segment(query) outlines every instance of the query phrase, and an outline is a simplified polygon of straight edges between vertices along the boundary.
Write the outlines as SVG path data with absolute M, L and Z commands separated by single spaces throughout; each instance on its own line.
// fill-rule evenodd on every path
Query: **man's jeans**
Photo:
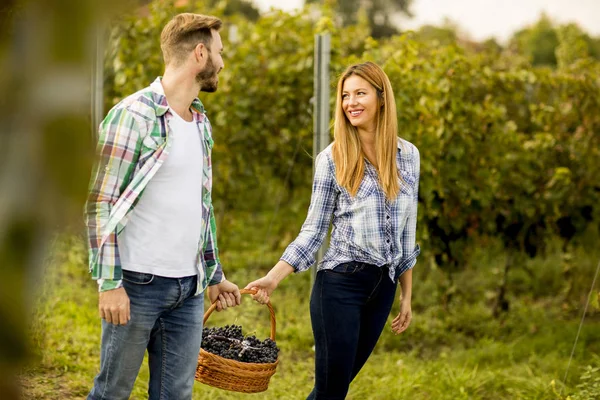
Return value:
M 350 384 L 367 360 L 374 348 L 382 332 L 393 304 L 396 290 L 396 283 L 389 278 L 387 267 L 379 267 L 364 263 L 352 262 L 339 265 L 332 270 L 318 271 L 310 301 L 310 312 L 315 344 L 315 386 L 307 399 L 326 400 L 344 400 Z
M 181 278 L 167 278 L 135 272 L 123 271 L 123 285 L 130 299 L 130 311 L 131 319 L 126 325 L 118 326 L 102 321 L 101 367 L 95 379 L 93 388 L 88 396 L 88 400 L 106 399 L 111 400 L 129 399 L 146 350 L 149 356 L 150 379 L 148 391 L 150 400 L 172 399 L 177 400 L 191 399 L 197 360 L 200 349 L 203 314 L 203 295 L 194 296 L 197 289 L 197 276 Z

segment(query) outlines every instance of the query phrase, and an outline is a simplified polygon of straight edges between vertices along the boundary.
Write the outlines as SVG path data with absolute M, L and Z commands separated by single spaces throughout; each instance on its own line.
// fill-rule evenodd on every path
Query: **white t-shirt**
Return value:
M 203 146 L 201 133 L 195 121 L 187 122 L 171 110 L 172 117 L 168 119 L 169 127 L 169 153 L 163 164 L 148 184 L 132 212 L 127 224 L 118 236 L 118 240 L 122 269 L 166 277 L 178 278 L 197 274 L 197 263 L 202 217 Z

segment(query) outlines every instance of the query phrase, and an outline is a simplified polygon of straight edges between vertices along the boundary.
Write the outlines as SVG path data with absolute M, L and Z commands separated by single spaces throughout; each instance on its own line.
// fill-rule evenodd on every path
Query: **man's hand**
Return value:
M 217 301 L 216 311 L 221 311 L 226 309 L 229 307 L 234 307 L 241 304 L 241 295 L 238 286 L 227 280 L 226 280 L 218 284 L 214 285 L 208 287 L 208 296 L 211 304 Z
M 124 325 L 128 323 L 130 319 L 130 303 L 129 298 L 124 288 L 122 287 L 117 289 L 100 292 L 99 297 L 99 314 L 102 319 L 106 320 L 106 322 L 116 325 Z

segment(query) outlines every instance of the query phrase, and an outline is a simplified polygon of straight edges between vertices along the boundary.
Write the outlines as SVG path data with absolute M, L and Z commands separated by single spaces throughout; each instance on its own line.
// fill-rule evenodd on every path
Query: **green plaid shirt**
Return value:
M 89 267 L 93 279 L 101 280 L 100 291 L 115 289 L 121 286 L 122 272 L 117 237 L 127 223 L 130 214 L 148 183 L 169 155 L 170 139 L 168 120 L 171 116 L 160 78 L 157 78 L 150 86 L 126 98 L 111 109 L 100 126 L 98 148 L 99 159 L 93 171 L 85 212 L 89 244 Z M 192 102 L 193 118 L 204 138 L 202 192 L 202 208 L 201 237 L 199 241 L 197 258 L 198 284 L 197 294 L 203 292 L 207 286 L 216 284 L 225 280 L 218 254 L 215 219 L 211 196 L 212 179 L 211 151 L 213 146 L 212 129 L 202 104 L 198 98 Z

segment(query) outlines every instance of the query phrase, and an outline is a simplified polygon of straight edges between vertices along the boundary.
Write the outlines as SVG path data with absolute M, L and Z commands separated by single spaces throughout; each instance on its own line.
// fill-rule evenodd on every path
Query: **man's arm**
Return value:
M 92 175 L 86 207 L 85 216 L 88 234 L 89 248 L 89 266 L 93 279 L 101 280 L 100 291 L 115 289 L 121 287 L 121 268 L 120 257 L 117 244 L 117 231 L 106 232 L 112 209 L 126 187 L 131 180 L 139 154 L 141 145 L 140 136 L 140 127 L 133 115 L 124 108 L 117 108 L 111 110 L 100 126 L 98 146 L 98 159 Z M 103 237 L 106 237 L 103 244 Z
M 218 253 L 218 249 L 216 237 L 216 220 L 214 214 L 214 210 L 211 203 L 209 221 L 210 225 L 206 242 L 206 247 L 204 253 L 204 257 L 206 265 L 206 273 L 209 278 L 208 286 L 208 291 L 209 301 L 212 303 L 218 300 L 217 305 L 217 311 L 221 311 L 225 309 L 239 305 L 241 302 L 241 295 L 238 286 L 227 280 L 224 275 Z
M 217 236 L 216 219 L 214 213 L 214 209 L 211 203 L 210 209 L 209 228 L 207 233 L 206 246 L 204 252 L 204 259 L 206 263 L 206 269 L 207 277 L 209 277 L 209 286 L 218 284 L 226 280 L 219 257 L 217 241 Z
M 210 199 L 207 235 L 205 239 L 203 258 L 205 263 L 205 275 L 208 280 L 208 295 L 210 303 L 217 302 L 217 311 L 218 311 L 241 304 L 241 295 L 238 287 L 234 284 L 225 278 L 219 256 L 217 241 L 217 231 L 216 220 L 212 203 L 212 199 Z M 210 189 L 212 189 L 212 169 L 210 159 L 211 155 L 209 150 L 212 149 L 212 140 L 210 136 L 211 129 L 209 124 L 205 132 L 209 137 L 209 144 L 208 148 L 209 153 L 205 155 L 209 160 L 205 165 L 208 169 L 207 173 L 209 181 Z

